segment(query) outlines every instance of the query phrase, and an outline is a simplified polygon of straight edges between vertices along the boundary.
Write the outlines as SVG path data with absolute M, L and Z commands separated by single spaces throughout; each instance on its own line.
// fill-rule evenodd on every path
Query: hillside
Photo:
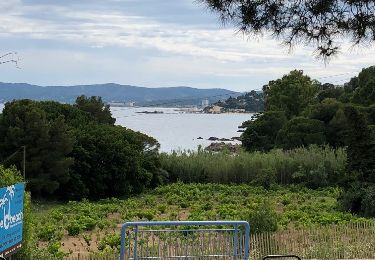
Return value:
M 219 101 L 205 108 L 205 112 L 211 112 L 216 106 L 216 110 L 219 108 L 221 112 L 260 112 L 264 110 L 264 97 L 262 92 L 257 92 L 253 90 L 253 91 L 247 93 L 243 95 L 237 96 L 231 96 L 227 99 L 223 100 L 219 100 Z
M 14 99 L 53 100 L 66 103 L 73 103 L 77 96 L 83 95 L 90 96 L 101 96 L 105 102 L 134 102 L 138 105 L 159 105 L 178 106 L 179 104 L 188 105 L 200 105 L 203 99 L 209 99 L 210 102 L 216 102 L 221 99 L 226 98 L 230 95 L 238 96 L 240 93 L 224 89 L 200 89 L 189 87 L 150 88 L 116 84 L 112 83 L 105 84 L 89 85 L 63 86 L 45 86 L 45 87 L 23 83 L 0 83 L 0 102 L 10 101 Z

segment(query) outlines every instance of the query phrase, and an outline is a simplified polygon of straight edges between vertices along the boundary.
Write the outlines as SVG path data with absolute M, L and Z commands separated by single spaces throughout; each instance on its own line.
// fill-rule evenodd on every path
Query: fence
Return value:
M 250 260 L 260 260 L 263 256 L 271 254 L 297 254 L 303 259 L 375 259 L 375 222 L 365 222 L 361 223 L 354 223 L 338 225 L 318 226 L 319 227 L 306 228 L 299 230 L 294 229 L 288 230 L 282 230 L 275 233 L 267 233 L 251 234 L 250 239 Z M 68 260 L 119 260 L 119 254 L 102 256 L 75 255 L 65 258 Z
M 128 222 L 123 225 L 121 233 L 121 249 L 120 260 L 157 259 L 208 259 L 212 258 L 217 259 L 241 259 L 248 260 L 249 252 L 249 240 L 250 228 L 248 222 L 244 221 L 152 221 L 148 222 Z
M 279 231 L 275 233 L 268 233 L 252 234 L 250 241 L 250 260 L 261 259 L 262 256 L 272 254 L 288 254 L 292 253 L 300 256 L 304 259 L 375 259 L 375 222 L 364 222 L 362 223 L 354 223 L 342 225 L 332 225 L 316 227 L 298 230 L 291 230 Z

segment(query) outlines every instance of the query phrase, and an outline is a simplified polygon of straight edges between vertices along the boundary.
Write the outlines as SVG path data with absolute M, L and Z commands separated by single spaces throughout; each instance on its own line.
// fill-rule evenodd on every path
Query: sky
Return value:
M 267 36 L 252 38 L 244 36 L 231 27 L 222 25 L 216 15 L 212 13 L 204 6 L 192 0 L 16 0 L 5 0 L 0 2 L 2 13 L 0 17 L 0 54 L 15 52 L 20 59 L 19 68 L 9 64 L 0 65 L 0 82 L 22 82 L 40 85 L 67 85 L 113 83 L 150 87 L 189 86 L 199 88 L 223 88 L 242 92 L 261 89 L 268 81 L 276 79 L 294 69 L 300 69 L 312 77 L 324 82 L 340 84 L 345 82 L 364 68 L 375 64 L 375 46 L 353 47 L 344 40 L 341 53 L 328 64 L 316 59 L 311 46 L 295 46 L 292 52 L 275 40 Z

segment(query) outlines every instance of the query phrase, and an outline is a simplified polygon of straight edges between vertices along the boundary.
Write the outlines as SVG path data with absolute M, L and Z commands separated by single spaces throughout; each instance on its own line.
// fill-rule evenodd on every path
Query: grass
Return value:
M 132 198 L 123 200 L 115 199 L 110 199 L 93 202 L 86 201 L 78 202 L 70 202 L 64 205 L 52 205 L 34 204 L 33 209 L 35 230 L 40 248 L 44 248 L 55 254 L 62 256 L 66 253 L 76 254 L 78 252 L 85 252 L 99 255 L 117 252 L 119 245 L 120 224 L 127 221 L 146 220 L 247 220 L 251 223 L 253 232 L 263 232 L 279 230 L 301 229 L 324 225 L 362 222 L 364 219 L 345 213 L 340 212 L 337 208 L 337 198 L 341 191 L 336 188 L 328 188 L 317 190 L 312 190 L 295 186 L 282 187 L 274 186 L 269 190 L 259 187 L 244 184 L 238 185 L 208 184 L 188 184 L 176 183 L 164 186 Z

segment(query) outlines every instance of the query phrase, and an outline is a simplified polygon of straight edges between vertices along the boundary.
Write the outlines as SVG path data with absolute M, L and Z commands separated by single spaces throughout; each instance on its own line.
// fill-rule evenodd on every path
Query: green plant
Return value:
M 72 221 L 67 225 L 66 230 L 68 231 L 68 235 L 73 236 L 77 236 L 80 232 L 82 229 L 82 228 L 79 222 L 75 220 Z
M 83 234 L 83 238 L 88 246 L 90 246 L 90 241 L 91 243 L 92 238 L 90 234 Z
M 109 234 L 102 238 L 98 245 L 98 249 L 101 250 L 105 250 L 106 246 L 107 247 L 118 249 L 120 245 L 121 239 L 120 235 L 116 234 Z
M 168 205 L 162 204 L 161 204 L 157 206 L 157 210 L 158 209 L 160 213 L 164 214 L 166 212 L 167 206 Z
M 264 202 L 258 206 L 253 212 L 250 212 L 248 220 L 251 226 L 252 232 L 258 233 L 263 232 L 275 232 L 278 228 L 278 217 L 276 213 L 269 203 L 265 202 Z

